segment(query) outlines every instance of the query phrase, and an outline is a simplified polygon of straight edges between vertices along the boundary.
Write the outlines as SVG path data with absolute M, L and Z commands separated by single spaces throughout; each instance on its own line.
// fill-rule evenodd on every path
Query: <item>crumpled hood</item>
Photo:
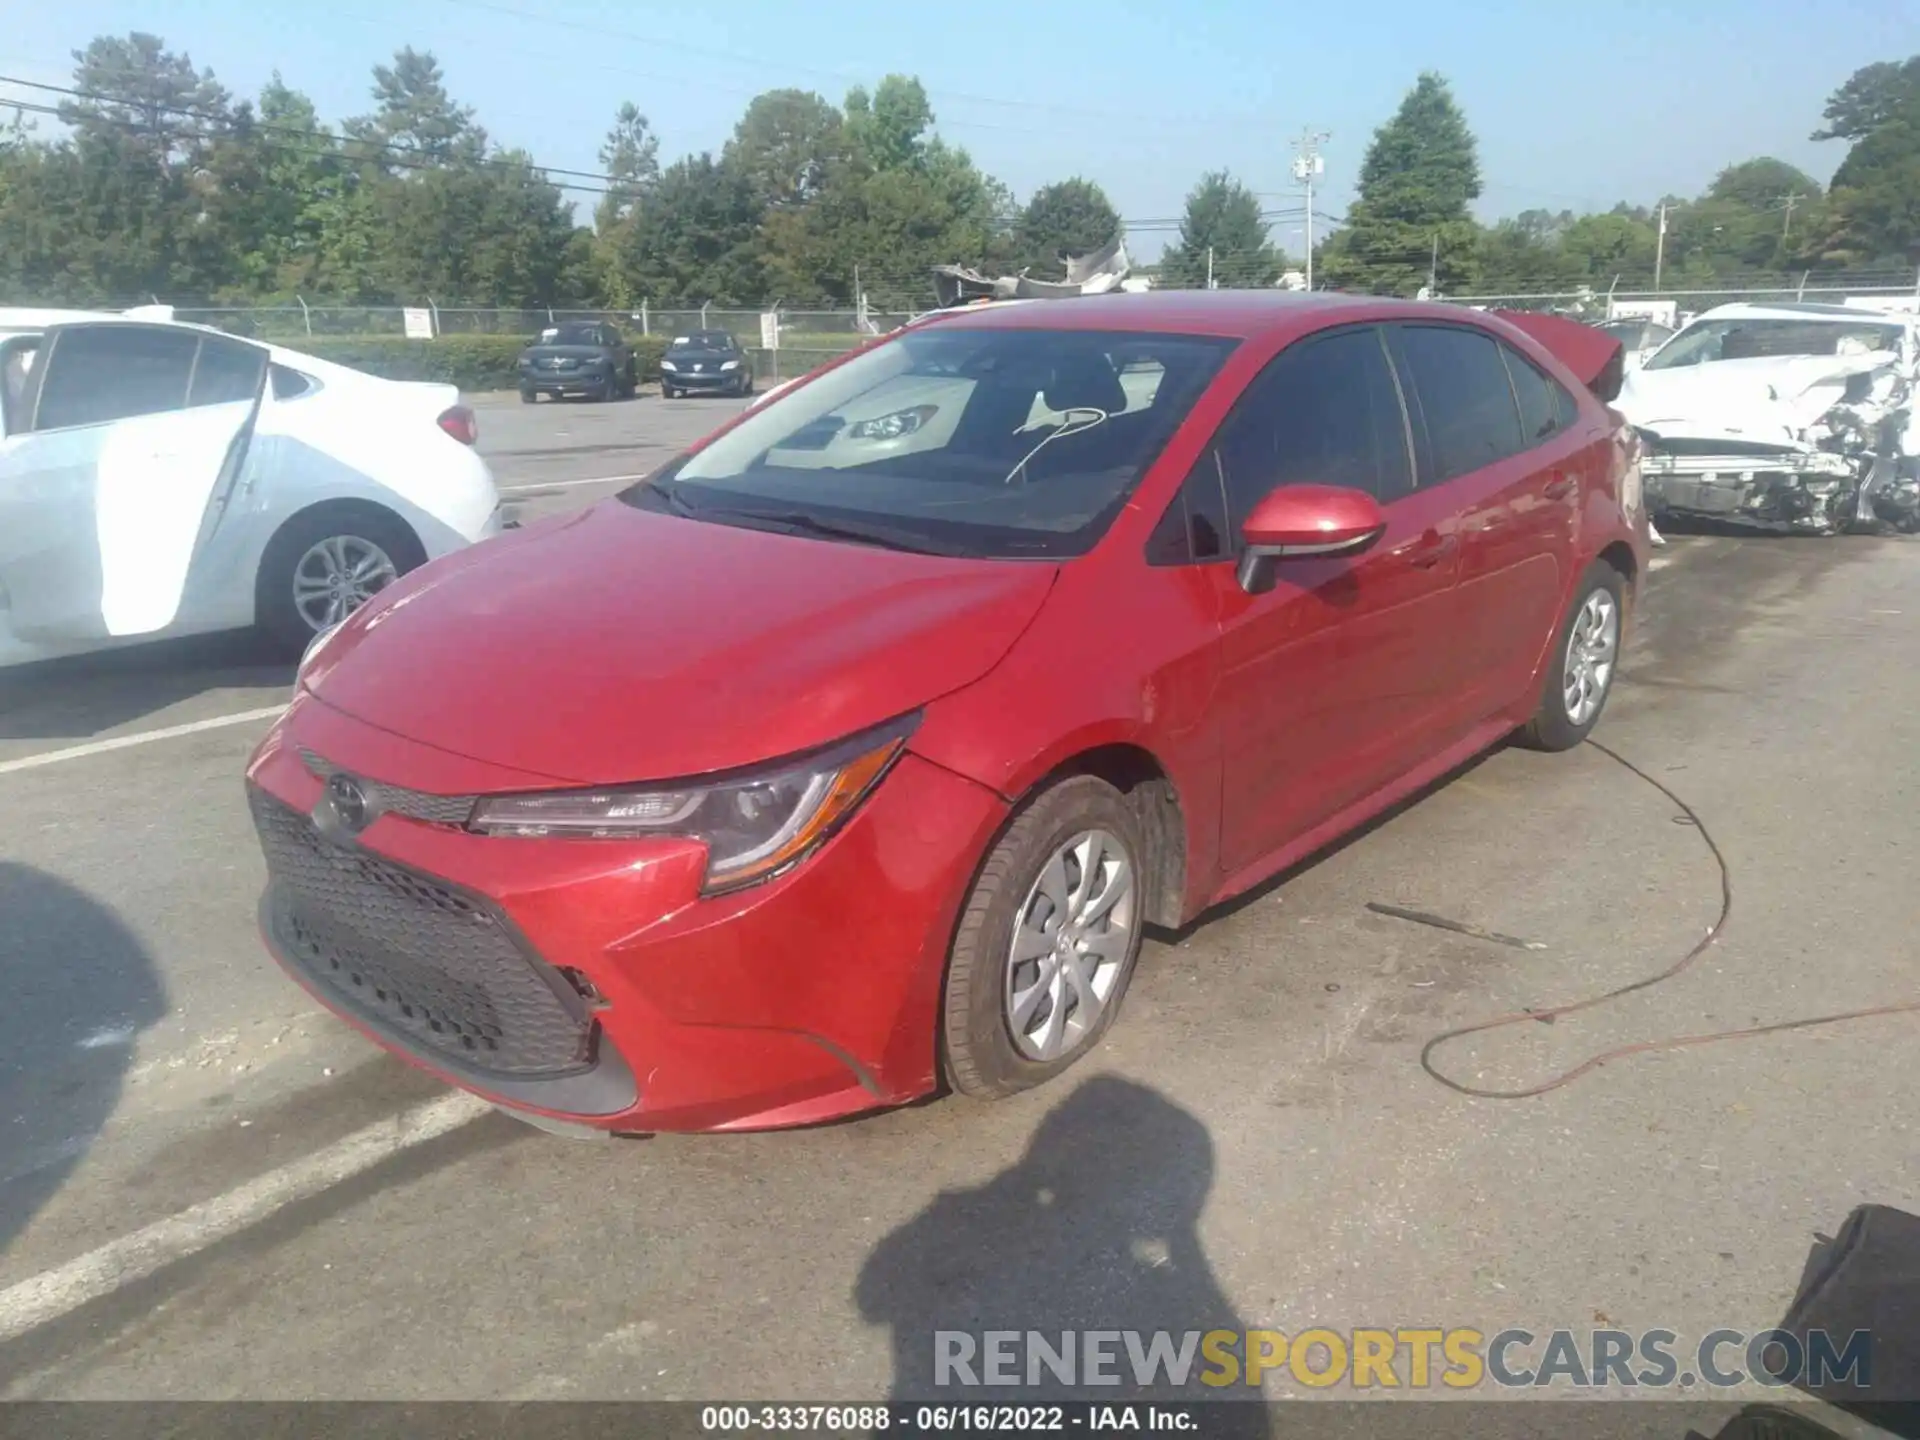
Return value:
M 1719 361 L 1665 369 L 1636 368 L 1627 374 L 1614 407 L 1633 424 L 1661 434 L 1726 434 L 1757 440 L 1790 442 L 1844 398 L 1848 382 L 1856 375 L 1889 369 L 1897 363 L 1893 353 L 1876 352 L 1854 356 L 1790 356 Z
M 1055 565 L 928 556 L 729 527 L 633 509 L 616 499 L 562 520 L 535 524 L 447 557 L 403 579 L 353 617 L 315 658 L 304 682 L 321 701 L 367 723 L 453 753 L 570 783 L 599 784 L 669 779 L 743 766 L 827 744 L 963 687 L 995 666 L 1035 616 L 1058 572 Z

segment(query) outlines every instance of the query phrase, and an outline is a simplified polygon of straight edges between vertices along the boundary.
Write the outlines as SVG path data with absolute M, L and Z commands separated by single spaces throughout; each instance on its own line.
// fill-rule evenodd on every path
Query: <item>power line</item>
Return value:
M 541 12 L 536 13 L 492 0 L 441 0 L 445 4 L 517 18 L 546 27 L 557 26 L 603 37 L 625 39 L 652 49 L 672 50 L 698 57 L 765 69 L 777 69 L 783 74 L 799 74 L 851 84 L 866 84 L 868 78 L 848 71 L 794 64 L 784 59 L 776 61 L 727 50 L 701 46 Z M 930 99 L 939 96 L 965 103 L 1008 109 L 1137 124 L 1142 118 L 1138 112 L 1123 112 L 943 89 L 926 89 Z M 1189 122 L 1210 127 L 1255 123 L 1258 116 L 1227 116 Z

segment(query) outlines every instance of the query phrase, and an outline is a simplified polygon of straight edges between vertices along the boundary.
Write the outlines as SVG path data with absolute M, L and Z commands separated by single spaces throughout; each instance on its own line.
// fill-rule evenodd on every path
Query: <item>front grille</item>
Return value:
M 477 801 L 476 796 L 445 796 L 410 790 L 355 776 L 367 796 L 369 816 L 388 813 L 429 823 L 463 827 L 470 818 Z M 343 769 L 303 747 L 300 752 L 303 763 L 310 772 L 323 781 Z
M 283 956 L 342 1006 L 410 1048 L 479 1072 L 514 1078 L 551 1077 L 581 1071 L 592 1063 L 593 1029 L 586 1004 L 555 969 L 529 954 L 506 918 L 480 897 L 323 836 L 310 818 L 253 786 L 248 797 L 270 875 L 267 922 Z

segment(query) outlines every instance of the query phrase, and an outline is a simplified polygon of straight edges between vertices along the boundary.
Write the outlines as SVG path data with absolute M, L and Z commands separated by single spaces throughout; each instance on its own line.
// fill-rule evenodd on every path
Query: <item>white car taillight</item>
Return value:
M 453 438 L 469 446 L 477 444 L 478 432 L 477 417 L 471 409 L 463 405 L 456 405 L 441 413 L 437 420 L 439 427 Z

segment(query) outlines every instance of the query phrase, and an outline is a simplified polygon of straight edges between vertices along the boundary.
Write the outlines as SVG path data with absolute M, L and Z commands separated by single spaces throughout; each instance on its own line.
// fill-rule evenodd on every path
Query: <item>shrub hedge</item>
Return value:
M 447 382 L 470 392 L 514 389 L 517 384 L 516 358 L 534 337 L 455 334 L 428 341 L 387 336 L 345 337 L 304 337 L 286 343 L 291 349 L 392 380 Z M 628 336 L 628 342 L 636 352 L 642 381 L 656 380 L 668 336 Z

